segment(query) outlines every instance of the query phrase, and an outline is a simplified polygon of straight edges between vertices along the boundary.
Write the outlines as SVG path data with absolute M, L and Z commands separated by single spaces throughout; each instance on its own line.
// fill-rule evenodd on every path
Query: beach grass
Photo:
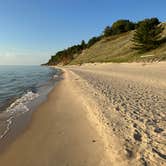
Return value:
M 134 32 L 135 31 L 130 31 L 128 32 L 116 35 L 109 37 L 105 37 L 101 40 L 96 43 L 91 47 L 87 49 L 86 49 L 79 55 L 75 55 L 75 58 L 71 61 L 69 65 L 73 65 L 86 63 L 103 62 L 114 62 L 118 63 L 127 62 L 141 62 L 164 61 L 166 60 L 166 43 L 161 44 L 159 47 L 153 50 L 146 52 L 142 53 L 138 53 L 136 50 L 132 49 L 133 46 L 132 39 Z M 166 30 L 164 30 L 162 36 L 165 37 L 166 35 Z

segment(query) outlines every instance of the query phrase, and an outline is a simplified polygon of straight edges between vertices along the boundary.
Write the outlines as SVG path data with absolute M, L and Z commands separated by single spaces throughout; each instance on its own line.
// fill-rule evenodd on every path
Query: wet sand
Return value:
M 128 64 L 87 64 L 80 66 L 75 66 L 61 67 L 64 72 L 64 80 L 59 83 L 50 94 L 47 101 L 41 105 L 33 115 L 32 120 L 25 132 L 16 139 L 4 152 L 0 154 L 0 165 L 11 166 L 93 166 L 128 166 L 132 165 L 137 166 L 162 166 L 166 164 L 166 151 L 165 147 L 166 139 L 166 114 L 165 110 L 166 106 L 166 62 L 147 64 L 136 63 Z
M 69 79 L 66 72 L 64 81 L 61 81 L 50 94 L 47 101 L 40 106 L 32 116 L 32 120 L 25 132 L 18 137 L 12 144 L 10 144 L 4 152 L 0 154 L 0 165 L 8 166 L 12 165 L 13 166 L 70 166 L 87 165 L 91 166 L 102 165 L 108 165 L 108 161 L 105 156 L 104 149 L 104 144 L 101 138 L 97 132 L 90 123 L 86 116 L 85 108 L 82 104 L 78 92 L 74 88 Z

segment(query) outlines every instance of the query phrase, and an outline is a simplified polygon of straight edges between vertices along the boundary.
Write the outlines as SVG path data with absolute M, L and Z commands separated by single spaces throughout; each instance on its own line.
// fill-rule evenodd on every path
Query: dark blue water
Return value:
M 58 69 L 41 66 L 0 66 L 0 139 L 4 137 L 9 130 L 14 118 L 19 116 L 29 111 L 35 106 L 45 99 L 48 94 L 55 84 L 55 83 L 59 81 L 61 73 L 62 72 Z

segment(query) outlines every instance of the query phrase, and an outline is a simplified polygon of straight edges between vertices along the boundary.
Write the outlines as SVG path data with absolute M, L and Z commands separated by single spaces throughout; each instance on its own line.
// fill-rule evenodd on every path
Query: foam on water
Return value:
M 23 124 L 25 119 L 23 121 L 20 119 L 25 118 L 30 115 L 33 110 L 46 99 L 48 94 L 54 86 L 56 82 L 60 81 L 61 70 L 52 68 L 35 66 L 0 66 L 0 141 L 1 139 L 5 139 L 8 137 L 8 133 L 12 133 L 14 129 L 14 135 L 15 133 L 15 128 L 20 127 L 25 125 Z M 20 124 L 21 121 L 21 126 Z
M 30 91 L 30 92 L 27 93 L 20 98 L 15 101 L 15 102 L 11 104 L 9 108 L 7 108 L 6 112 L 13 113 L 11 114 L 15 113 L 19 113 L 19 112 L 23 113 L 28 111 L 29 110 L 27 106 L 28 103 L 33 100 L 37 98 L 38 96 L 39 98 L 39 94 L 35 93 L 34 93 Z
M 55 74 L 53 77 L 53 79 L 59 78 L 57 77 L 59 76 Z
M 1 128 L 3 129 L 1 132 L 0 139 L 1 139 L 6 135 L 10 128 L 10 126 L 12 123 L 12 121 L 13 117 L 11 117 L 13 116 L 9 117 L 9 119 L 8 119 L 4 122 L 2 122 L 3 124 L 6 123 L 4 127 L 5 128 Z
M 28 108 L 28 104 L 32 101 L 38 98 L 39 96 L 39 94 L 35 93 L 34 94 L 31 90 L 30 92 L 28 92 L 20 98 L 18 99 L 8 107 L 4 113 L 4 115 L 5 113 L 7 118 L 8 116 L 8 118 L 1 122 L 1 126 L 0 139 L 1 139 L 6 135 L 10 128 L 10 125 L 12 125 L 12 123 L 14 116 L 19 116 L 21 114 L 25 113 L 31 109 Z

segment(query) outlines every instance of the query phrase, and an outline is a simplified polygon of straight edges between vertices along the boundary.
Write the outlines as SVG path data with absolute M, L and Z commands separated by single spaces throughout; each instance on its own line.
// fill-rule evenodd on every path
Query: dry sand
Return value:
M 85 109 L 80 100 L 78 93 L 71 84 L 66 73 L 65 76 L 65 80 L 60 83 L 52 92 L 49 96 L 47 101 L 41 105 L 38 109 L 33 115 L 32 121 L 27 130 L 21 135 L 6 149 L 6 151 L 0 154 L 0 165 L 7 166 L 73 166 L 85 166 L 107 165 L 108 161 L 106 159 L 104 151 L 104 145 L 101 138 L 95 130 L 87 119 L 84 110 Z
M 63 68 L 64 72 L 64 80 L 60 82 L 50 94 L 47 101 L 40 106 L 37 111 L 33 114 L 32 121 L 25 132 L 16 139 L 4 152 L 0 154 L 0 165 L 7 166 L 98 166 L 162 166 L 166 164 L 166 73 L 166 63 L 148 64 L 140 64 L 134 63 L 132 64 L 87 64 L 80 66 L 72 66 Z
M 124 160 L 128 158 L 128 165 L 153 166 L 161 166 L 166 165 L 166 62 L 161 63 L 143 64 L 139 63 L 125 64 L 86 64 L 79 67 L 69 67 L 70 70 L 77 75 L 80 80 L 78 83 L 86 92 L 86 96 L 90 96 L 97 104 L 98 112 L 93 111 L 98 117 L 102 124 L 106 126 L 108 143 L 111 145 L 110 152 L 112 154 L 112 149 L 116 149 Z M 112 146 L 114 143 L 111 137 L 113 134 L 117 137 L 120 147 Z M 115 165 L 123 165 L 125 164 L 115 163 Z

